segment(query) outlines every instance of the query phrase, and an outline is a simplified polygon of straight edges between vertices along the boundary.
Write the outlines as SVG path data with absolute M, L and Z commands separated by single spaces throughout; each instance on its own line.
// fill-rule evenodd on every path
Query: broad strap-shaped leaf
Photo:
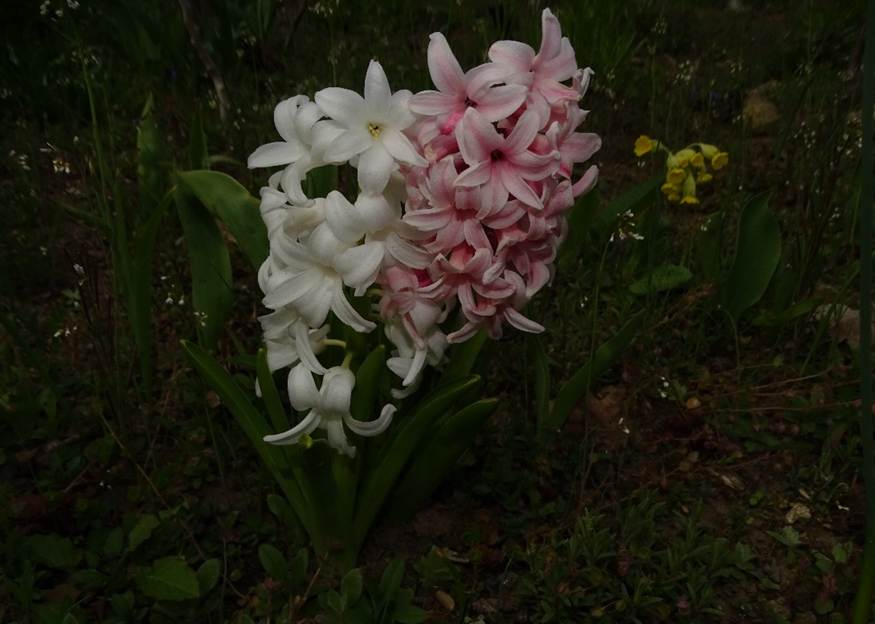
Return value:
M 476 436 L 497 406 L 497 399 L 483 399 L 441 419 L 424 447 L 416 453 L 409 468 L 400 481 L 386 507 L 387 520 L 394 522 L 402 522 L 412 517 L 423 502 L 427 500 L 444 479 L 460 457 L 473 443 Z
M 310 506 L 296 481 L 288 477 L 288 460 L 282 449 L 264 442 L 263 437 L 271 433 L 263 416 L 254 408 L 247 395 L 234 380 L 215 360 L 210 354 L 200 347 L 187 341 L 183 341 L 182 346 L 189 360 L 206 382 L 219 396 L 221 400 L 241 427 L 272 474 L 282 488 L 305 530 L 312 536 L 315 528 Z
M 233 178 L 221 172 L 206 170 L 180 172 L 177 176 L 208 210 L 215 217 L 222 221 L 231 233 L 255 270 L 259 268 L 268 254 L 268 246 L 267 233 L 259 209 L 260 202 Z
M 285 408 L 283 405 L 277 388 L 267 362 L 266 350 L 262 348 L 258 350 L 256 367 L 257 373 L 257 377 L 263 401 L 267 409 L 269 417 L 275 433 L 284 432 L 291 428 Z
M 229 253 L 215 220 L 184 184 L 179 181 L 174 195 L 191 263 L 192 285 L 192 303 L 197 316 L 198 332 L 203 344 L 209 348 L 213 348 L 231 312 L 232 302 L 232 277 Z
M 721 293 L 722 304 L 733 318 L 738 319 L 743 312 L 758 302 L 766 292 L 781 256 L 781 234 L 777 219 L 768 206 L 768 192 L 753 197 L 743 209 L 739 223 L 735 259 Z
M 593 382 L 605 372 L 622 354 L 636 336 L 644 321 L 644 313 L 640 312 L 634 316 L 610 339 L 599 347 L 591 359 L 576 372 L 560 389 L 548 419 L 540 423 L 542 432 L 559 430 L 565 423 L 573 408 L 589 391 Z
M 381 385 L 381 380 L 387 368 L 385 361 L 385 345 L 379 345 L 368 354 L 356 371 L 356 382 L 352 392 L 350 409 L 352 417 L 358 420 L 371 420 L 374 415 L 379 413 L 377 402 Z
M 470 376 L 437 389 L 422 400 L 410 416 L 405 418 L 403 414 L 396 414 L 395 418 L 400 427 L 398 434 L 390 442 L 378 465 L 369 473 L 360 490 L 359 501 L 353 525 L 355 536 L 353 543 L 356 549 L 360 546 L 377 517 L 391 491 L 411 457 L 420 447 L 429 434 L 433 432 L 434 423 L 446 412 L 461 395 L 479 385 L 481 379 L 477 376 Z
M 480 330 L 468 340 L 452 347 L 448 355 L 449 360 L 439 380 L 438 387 L 445 386 L 451 383 L 465 378 L 470 375 L 478 357 L 487 339 L 486 331 Z

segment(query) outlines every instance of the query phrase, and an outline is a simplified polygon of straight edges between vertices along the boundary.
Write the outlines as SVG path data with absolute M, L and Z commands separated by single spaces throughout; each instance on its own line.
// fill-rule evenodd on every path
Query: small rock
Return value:
M 438 590 L 434 593 L 437 600 L 446 611 L 453 611 L 455 607 L 455 602 L 451 595 L 441 590 Z
M 701 407 L 701 402 L 698 398 L 694 397 L 690 397 L 686 402 L 686 409 L 691 410 L 695 410 Z

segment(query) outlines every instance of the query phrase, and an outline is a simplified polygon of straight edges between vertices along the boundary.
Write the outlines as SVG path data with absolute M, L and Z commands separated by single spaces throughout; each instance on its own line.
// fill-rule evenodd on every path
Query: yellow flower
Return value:
M 711 159 L 711 165 L 714 170 L 719 170 L 723 168 L 728 164 L 729 160 L 728 153 L 724 152 L 717 152 Z
M 679 202 L 681 198 L 679 194 L 675 192 L 667 196 L 667 200 L 672 203 L 677 203 Z
M 687 176 L 686 171 L 682 168 L 677 167 L 669 170 L 666 179 L 668 183 L 672 185 L 677 187 L 681 185 L 684 181 Z
M 679 187 L 669 182 L 665 182 L 661 187 L 661 191 L 664 195 L 669 196 L 673 194 L 677 194 L 679 191 Z
M 689 173 L 683 182 L 683 189 L 682 187 L 683 197 L 680 203 L 684 204 L 695 205 L 700 203 L 696 195 L 696 183 L 693 174 Z
M 678 167 L 686 167 L 690 162 L 693 156 L 695 156 L 696 152 L 689 148 L 685 148 L 681 150 L 674 154 L 675 160 Z
M 705 159 L 711 160 L 719 151 L 717 147 L 711 144 L 699 143 L 698 145 Z
M 637 157 L 640 157 L 655 150 L 659 143 L 646 135 L 641 135 L 636 140 L 634 146 L 634 152 Z
M 697 151 L 690 159 L 690 164 L 694 167 L 698 169 L 705 169 L 705 162 L 703 154 Z
M 704 184 L 710 182 L 713 178 L 712 174 L 702 171 L 696 176 L 696 180 L 697 184 Z

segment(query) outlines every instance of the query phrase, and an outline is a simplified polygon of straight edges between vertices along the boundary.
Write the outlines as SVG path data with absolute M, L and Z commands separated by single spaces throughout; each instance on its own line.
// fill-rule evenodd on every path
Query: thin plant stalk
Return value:
M 875 583 L 875 460 L 873 456 L 872 393 L 871 345 L 872 337 L 872 213 L 875 176 L 873 169 L 873 107 L 875 103 L 875 0 L 869 0 L 867 13 L 865 53 L 863 67 L 863 152 L 862 159 L 863 187 L 860 208 L 860 337 L 859 361 L 861 374 L 861 429 L 863 453 L 862 469 L 865 487 L 866 506 L 865 542 L 860 582 L 854 604 L 853 619 L 854 624 L 864 624 L 868 621 L 871 607 L 873 587 Z

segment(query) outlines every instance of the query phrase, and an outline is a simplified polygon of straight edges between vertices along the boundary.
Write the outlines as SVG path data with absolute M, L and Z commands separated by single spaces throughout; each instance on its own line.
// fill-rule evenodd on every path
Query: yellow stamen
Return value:
M 382 126 L 372 122 L 367 123 L 367 128 L 370 135 L 375 139 L 379 138 L 383 130 Z

